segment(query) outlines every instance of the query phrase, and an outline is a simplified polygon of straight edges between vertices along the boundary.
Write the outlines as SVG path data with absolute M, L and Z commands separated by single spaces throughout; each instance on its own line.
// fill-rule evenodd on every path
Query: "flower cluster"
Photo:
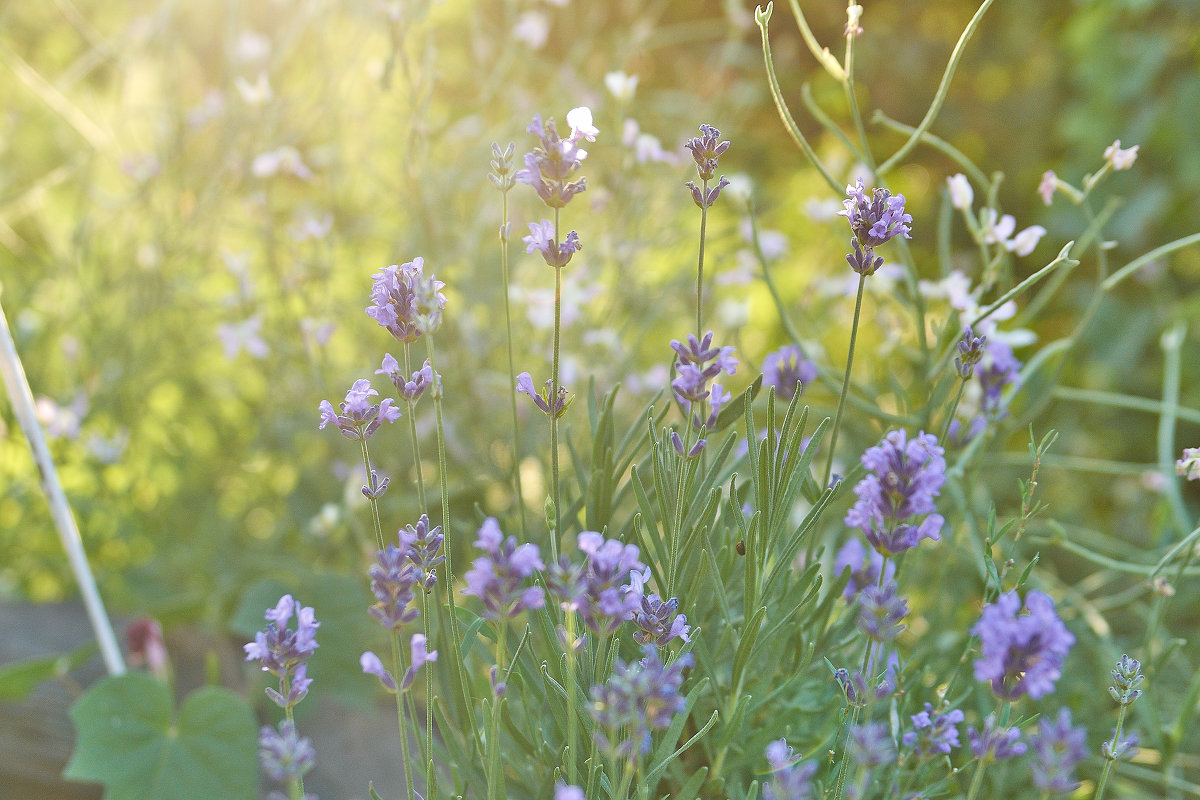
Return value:
M 923 539 L 940 540 L 940 532 L 944 519 L 936 511 L 934 500 L 945 480 L 945 462 L 942 449 L 933 435 L 923 432 L 908 440 L 905 430 L 895 430 L 886 434 L 880 445 L 866 449 L 860 460 L 869 473 L 853 489 L 859 498 L 844 518 L 847 525 L 860 528 L 871 545 L 884 556 L 891 556 L 915 546 Z
M 557 268 L 566 267 L 574 254 L 583 249 L 576 231 L 570 231 L 562 242 L 558 242 L 555 237 L 556 233 L 554 223 L 548 220 L 542 220 L 539 222 L 529 223 L 530 234 L 521 239 L 526 245 L 526 254 L 540 253 L 547 265 Z
M 427 651 L 427 639 L 422 633 L 414 633 L 410 640 L 410 665 L 398 685 L 391 672 L 385 668 L 377 655 L 371 651 L 364 652 L 360 658 L 360 665 L 364 673 L 376 676 L 387 691 L 394 694 L 405 691 L 411 686 L 420 668 L 428 663 L 437 661 L 438 651 Z
M 958 418 L 953 419 L 948 429 L 948 438 L 956 445 L 965 444 L 983 432 L 990 423 L 994 423 L 1007 416 L 1007 403 L 1004 393 L 1009 386 L 1019 386 L 1021 363 L 1015 356 L 1010 345 L 1003 340 L 980 337 L 982 350 L 978 369 L 972 369 L 976 382 L 970 384 L 969 403 L 965 402 L 960 409 L 965 412 L 966 422 Z M 956 366 L 967 363 L 961 358 L 956 358 Z M 964 340 L 960 339 L 959 348 L 962 354 Z M 960 367 L 960 374 L 966 379 L 964 370 Z M 973 341 L 967 345 L 968 349 L 975 346 Z
M 866 587 L 878 585 L 880 568 L 885 570 L 884 582 L 893 580 L 895 572 L 895 563 L 889 560 L 885 565 L 883 557 L 877 550 L 866 551 L 859 539 L 851 538 L 836 554 L 833 571 L 837 575 L 841 575 L 846 569 L 850 570 L 850 576 L 843 593 L 843 598 L 848 602 L 852 601 L 859 592 Z
M 488 553 L 476 559 L 465 577 L 467 586 L 462 593 L 478 597 L 483 603 L 483 616 L 493 620 L 510 619 L 526 609 L 541 608 L 544 602 L 543 590 L 536 586 L 523 586 L 524 581 L 537 571 L 545 568 L 536 545 L 528 543 L 517 545 L 515 537 L 504 537 L 497 521 L 490 517 L 484 521 L 474 545 Z
M 595 737 L 597 745 L 612 756 L 632 760 L 638 752 L 645 753 L 650 749 L 650 731 L 664 729 L 670 725 L 673 716 L 685 708 L 685 698 L 679 691 L 684 679 L 683 670 L 692 665 L 691 653 L 676 659 L 667 666 L 662 663 L 655 648 L 644 647 L 644 657 L 639 662 L 627 664 L 618 661 L 606 683 L 592 689 L 593 706 L 592 715 L 596 723 Z M 617 738 L 622 731 L 629 731 L 629 739 Z
M 706 183 L 713 178 L 718 166 L 719 157 L 727 151 L 730 145 L 730 141 L 720 141 L 721 131 L 710 125 L 704 124 L 700 126 L 701 136 L 692 138 L 685 143 L 685 147 L 689 150 L 695 163 L 698 175 L 705 185 L 698 188 L 692 180 L 686 183 L 697 206 L 703 209 L 711 207 L 719 197 L 721 191 L 730 182 L 722 175 L 717 186 L 709 188 Z
M 854 186 L 847 186 L 847 199 L 843 201 L 844 208 L 838 215 L 846 217 L 850 225 L 853 236 L 851 243 L 855 253 L 845 256 L 853 270 L 862 275 L 871 275 L 883 264 L 883 258 L 874 256 L 874 249 L 898 236 L 911 239 L 910 228 L 912 217 L 904 210 L 905 200 L 903 195 L 894 196 L 886 189 L 876 187 L 868 198 L 863 181 L 860 177 Z
M 1055 612 L 1053 600 L 1042 592 L 1034 590 L 1026 595 L 1023 614 L 1020 598 L 1015 591 L 1004 593 L 993 603 L 984 608 L 979 621 L 972 629 L 973 634 L 979 636 L 981 658 L 975 661 L 974 673 L 977 680 L 990 682 L 993 692 L 999 697 L 1011 700 L 1026 694 L 1035 699 L 1051 693 L 1061 673 L 1061 666 L 1075 640 Z
M 614 539 L 606 539 L 599 533 L 584 530 L 577 536 L 577 547 L 587 557 L 582 565 L 571 564 L 564 555 L 551 569 L 548 581 L 552 593 L 562 601 L 564 607 L 578 611 L 587 627 L 599 636 L 613 633 L 621 623 L 642 611 L 643 589 L 648 577 L 637 546 Z M 663 610 L 655 605 L 654 612 Z
M 895 758 L 895 746 L 887 726 L 879 722 L 853 726 L 849 732 L 849 740 L 855 762 L 869 769 L 887 764 Z
M 430 529 L 430 522 L 427 514 L 422 514 L 415 526 L 407 525 L 405 530 L 399 531 L 399 539 L 416 571 L 416 581 L 427 593 L 431 591 L 437 580 L 437 574 L 434 568 L 446 560 L 446 556 L 440 552 L 444 539 L 441 524 Z
M 408 549 L 395 545 L 389 545 L 376 553 L 376 563 L 371 566 L 368 572 L 371 579 L 370 588 L 377 601 L 368 612 L 382 625 L 392 631 L 397 631 L 404 625 L 415 620 L 421 614 L 416 607 L 411 605 L 415 598 L 414 588 L 418 579 L 418 573 L 410 562 Z
M 1141 663 L 1124 653 L 1112 671 L 1113 684 L 1109 689 L 1109 693 L 1117 703 L 1123 706 L 1131 705 L 1143 692 L 1138 688 L 1146 677 L 1141 673 Z
M 924 710 L 911 717 L 914 730 L 903 734 L 902 741 L 904 746 L 913 748 L 915 753 L 920 759 L 938 754 L 948 755 L 952 749 L 960 746 L 958 730 L 956 726 L 964 720 L 963 710 L 955 709 L 943 712 L 935 711 L 931 703 L 924 703 Z
M 885 580 L 882 585 L 871 585 L 864 588 L 858 595 L 858 627 L 869 638 L 878 642 L 886 642 L 895 639 L 904 628 L 901 622 L 908 613 L 907 600 L 898 594 L 898 588 L 895 580 Z
M 738 361 L 733 358 L 734 347 L 712 347 L 713 334 L 710 330 L 701 341 L 689 333 L 686 344 L 674 339 L 669 344 L 678 356 L 673 366 L 676 377 L 671 384 L 676 400 L 696 431 L 705 428 L 711 430 L 716 424 L 721 407 L 732 398 L 719 383 L 709 383 L 723 372 L 731 376 L 735 373 Z M 676 442 L 677 437 L 672 437 L 673 443 L 682 456 L 683 441 Z
M 307 660 L 318 647 L 315 636 L 320 623 L 316 621 L 312 607 L 303 607 L 288 594 L 282 596 L 274 608 L 266 610 L 264 616 L 268 624 L 265 629 L 256 633 L 254 641 L 243 645 L 247 661 L 259 660 L 262 671 L 270 672 L 280 678 L 279 691 L 268 687 L 265 692 L 276 704 L 285 709 L 293 707 L 305 697 L 312 680 L 306 677 Z M 295 630 L 287 627 L 294 614 L 297 621 Z
M 390 398 L 384 398 L 379 405 L 372 404 L 370 397 L 378 396 L 378 391 L 372 388 L 370 382 L 365 379 L 358 379 L 354 383 L 336 413 L 328 399 L 318 404 L 321 417 L 319 429 L 323 429 L 330 423 L 334 424 L 346 438 L 364 441 L 372 436 L 385 421 L 391 423 L 400 418 L 401 413 Z
M 406 379 L 397 360 L 389 353 L 385 353 L 381 366 L 375 373 L 386 375 L 396 388 L 400 396 L 409 403 L 415 403 L 430 386 L 436 387 L 434 391 L 435 398 L 440 394 L 441 376 L 432 369 L 430 362 L 426 360 L 420 369 L 412 373 L 411 377 Z
M 777 398 L 790 401 L 796 394 L 802 394 L 807 386 L 817 378 L 817 366 L 805 357 L 800 348 L 793 345 L 787 345 L 765 356 L 763 363 L 763 385 L 774 387 Z
M 284 719 L 277 728 L 263 726 L 260 731 L 259 740 L 259 762 L 264 773 L 272 780 L 287 783 L 300 779 L 315 766 L 315 753 L 310 738 L 299 736 L 292 721 Z
M 1026 228 L 1014 235 L 1016 220 L 1011 214 L 1000 215 L 995 209 L 986 208 L 981 210 L 979 223 L 981 236 L 983 243 L 1001 245 L 1006 250 L 1022 257 L 1030 254 L 1047 231 L 1043 226 L 1035 225 Z
M 644 588 L 649 576 L 649 568 L 640 573 L 634 571 L 630 573 L 630 584 L 627 595 L 639 598 L 639 607 L 632 612 L 630 618 L 636 630 L 632 633 L 634 640 L 640 645 L 654 645 L 664 648 L 672 639 L 679 638 L 686 643 L 690 641 L 691 626 L 687 625 L 687 619 L 685 615 L 678 612 L 679 600 L 673 597 L 665 601 L 656 593 L 645 594 Z
M 1077 764 L 1087 756 L 1086 731 L 1081 727 L 1072 726 L 1070 709 L 1063 707 L 1053 721 L 1044 715 L 1039 721 L 1038 732 L 1031 737 L 1032 757 L 1030 767 L 1034 784 L 1045 793 L 1071 793 L 1079 784 L 1074 778 L 1074 770 Z
M 987 342 L 987 336 L 975 337 L 971 326 L 967 326 L 957 344 L 957 354 L 954 362 L 956 370 L 964 381 L 970 379 L 974 373 L 975 366 L 982 360 Z
M 1176 461 L 1175 468 L 1176 474 L 1180 476 L 1186 476 L 1187 480 L 1200 480 L 1200 448 L 1185 448 L 1182 453 L 1182 457 Z
M 531 186 L 546 205 L 552 208 L 563 208 L 577 194 L 586 190 L 586 178 L 572 180 L 588 153 L 578 146 L 583 140 L 594 142 L 599 132 L 593 124 L 591 111 L 584 106 L 568 111 L 566 120 L 571 130 L 566 138 L 559 137 L 553 117 L 543 122 L 540 116 L 535 116 L 526 131 L 539 139 L 540 144 L 524 156 L 524 167 L 515 173 L 515 181 Z
M 558 387 L 557 397 L 551 401 L 550 394 L 552 390 L 552 380 L 546 380 L 544 389 L 539 391 L 535 386 L 530 373 L 524 372 L 516 375 L 516 388 L 518 392 L 526 394 L 531 398 L 537 408 L 546 414 L 558 418 L 562 416 L 570 406 L 575 398 L 569 396 L 567 391 L 563 386 Z
M 446 299 L 441 290 L 445 284 L 429 275 L 424 275 L 424 258 L 418 257 L 411 262 L 388 266 L 374 276 L 370 297 L 373 304 L 366 308 L 366 313 L 402 343 L 413 342 L 422 335 L 435 331 L 441 325 L 441 310 L 445 307 Z
M 1028 746 L 1020 740 L 1021 730 L 1015 727 L 1009 728 L 999 727 L 994 715 L 989 715 L 985 720 L 982 730 L 978 731 L 973 727 L 968 728 L 968 739 L 972 754 L 981 761 L 1000 761 L 1019 756 L 1026 752 Z
M 783 738 L 769 744 L 766 749 L 766 757 L 771 769 L 771 778 L 763 784 L 763 800 L 810 800 L 813 796 L 812 777 L 818 766 L 812 761 L 800 764 L 793 750 Z

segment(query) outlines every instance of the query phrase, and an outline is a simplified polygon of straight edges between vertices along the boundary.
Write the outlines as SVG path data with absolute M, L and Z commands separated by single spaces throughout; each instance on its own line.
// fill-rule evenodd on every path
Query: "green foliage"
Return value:
M 89 643 L 68 654 L 39 657 L 4 665 L 0 669 L 0 701 L 19 702 L 25 699 L 41 682 L 64 676 L 90 659 L 96 652 L 96 646 Z
M 141 672 L 105 679 L 93 687 L 71 707 L 71 716 L 77 729 L 78 743 L 64 774 L 68 778 L 105 784 L 107 800 L 194 800 L 201 797 L 220 797 L 232 800 L 250 800 L 257 796 L 256 728 L 250 709 L 238 695 L 219 687 L 204 687 L 190 694 L 176 712 L 168 686 Z

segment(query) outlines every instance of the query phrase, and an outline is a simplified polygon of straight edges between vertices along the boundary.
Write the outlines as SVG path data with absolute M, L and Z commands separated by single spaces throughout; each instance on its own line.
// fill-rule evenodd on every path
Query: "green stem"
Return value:
M 404 693 L 398 690 L 395 694 L 396 707 L 401 749 L 401 755 L 406 787 L 407 800 L 415 800 L 415 791 L 412 780 L 407 732 L 405 728 L 405 716 L 403 704 Z M 396 630 L 391 630 L 391 641 L 393 674 L 396 681 L 400 681 L 406 668 L 403 662 L 402 651 L 399 642 L 399 636 Z
M 371 509 L 373 521 L 377 539 L 378 549 L 382 550 L 385 548 L 377 499 L 371 498 L 369 505 Z M 360 439 L 360 447 L 364 465 L 367 485 L 371 485 L 371 464 L 365 439 Z
M 975 800 L 979 790 L 982 786 L 982 778 L 989 761 L 987 760 L 981 760 L 978 764 L 973 776 L 967 796 L 967 800 Z
M 303 781 L 303 776 L 298 776 L 289 781 L 289 793 L 291 800 L 304 800 L 305 796 Z M 295 731 L 295 721 L 291 705 L 285 708 L 285 714 L 286 718 Z M 288 694 L 286 684 L 283 693 L 285 696 Z
M 831 436 L 830 447 L 822 487 L 828 486 L 831 474 L 837 440 L 849 385 L 859 322 L 866 275 L 860 272 L 845 374 L 837 408 L 834 424 Z
M 514 381 L 515 374 L 511 317 L 508 254 L 509 220 L 507 197 L 507 191 L 502 191 L 502 218 L 500 232 L 502 282 L 504 303 L 506 331 L 506 342 L 508 361 L 508 377 L 511 406 L 513 442 L 512 458 L 513 464 L 512 469 L 516 503 L 519 509 L 522 536 L 522 540 L 528 539 L 525 507 L 521 483 L 520 466 L 519 429 L 517 405 L 517 394 Z
M 425 496 L 422 465 L 415 419 L 415 402 L 407 400 L 410 435 L 413 449 L 419 507 L 422 513 L 428 512 Z M 410 344 L 405 343 L 403 348 L 404 354 L 404 378 L 412 375 L 411 365 Z
M 703 275 L 706 233 L 707 203 L 709 179 L 703 179 L 701 196 L 705 200 L 701 204 L 701 218 L 697 278 L 696 289 L 696 335 L 699 340 L 703 335 L 702 320 L 702 307 Z
M 576 613 L 573 607 L 565 607 L 566 653 L 567 674 L 564 684 L 567 692 L 567 735 L 568 745 L 566 766 L 569 785 L 578 785 L 576 778 L 578 723 L 576 707 L 576 685 L 577 681 L 576 666 L 575 631 Z
M 846 37 L 846 42 L 843 87 L 846 94 L 850 112 L 861 146 L 861 155 L 873 175 L 877 173 L 875 161 L 870 148 L 857 101 L 854 84 L 854 59 L 856 35 L 849 33 Z
M 670 561 L 668 566 L 667 597 L 673 596 L 674 583 L 677 575 L 683 513 L 684 475 L 688 463 L 682 454 L 677 457 L 676 493 L 674 498 L 670 547 Z M 683 442 L 685 454 L 690 446 L 691 426 L 691 411 L 689 410 L 685 421 Z
M 948 411 L 939 441 L 945 443 L 949 428 L 954 418 L 955 413 L 963 395 L 967 381 L 968 380 L 964 379 L 959 381 L 959 387 L 953 402 Z
M 560 475 L 558 437 L 558 417 L 556 409 L 560 383 L 561 300 L 562 294 L 561 267 L 555 267 L 555 281 L 551 395 L 549 395 L 551 438 L 553 520 L 554 524 L 550 539 L 551 560 L 558 561 L 558 542 L 561 524 L 559 486 Z M 559 223 L 560 209 L 555 208 L 554 237 L 555 247 L 559 239 Z
M 487 746 L 488 764 L 488 800 L 503 800 L 505 796 L 503 768 L 501 757 L 502 751 L 499 740 L 500 716 L 503 696 L 493 688 L 493 702 Z M 496 624 L 497 641 L 496 646 L 496 684 L 498 685 L 505 680 L 506 626 L 502 617 Z
M 1104 766 L 1098 782 L 1095 794 L 1093 800 L 1102 800 L 1110 772 L 1116 759 L 1106 757 Z M 1110 745 L 1110 753 L 1114 752 L 1120 740 L 1120 736 L 1123 728 L 1127 705 L 1122 704 L 1119 711 L 1117 724 Z

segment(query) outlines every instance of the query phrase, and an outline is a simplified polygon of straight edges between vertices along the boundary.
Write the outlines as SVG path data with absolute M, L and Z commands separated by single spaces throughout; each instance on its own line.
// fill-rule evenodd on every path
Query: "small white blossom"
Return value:
M 960 210 L 970 210 L 973 200 L 973 190 L 968 180 L 965 175 L 959 173 L 947 179 L 951 199 L 953 207 Z
M 1039 225 L 1034 225 L 1023 230 L 1005 244 L 1006 249 L 1021 257 L 1029 255 L 1036 247 L 1041 238 L 1046 234 L 1046 229 Z
M 593 116 L 591 110 L 585 106 L 572 108 L 566 115 L 566 121 L 571 130 L 573 135 L 582 135 L 588 142 L 594 142 L 600 131 L 593 125 Z
M 260 72 L 255 82 L 251 84 L 240 76 L 236 77 L 234 83 L 237 90 L 245 103 L 251 106 L 263 106 L 275 97 L 266 72 Z
M 1104 151 L 1104 159 L 1111 166 L 1113 170 L 1118 171 L 1130 169 L 1136 160 L 1138 154 L 1139 146 L 1137 145 L 1127 149 L 1122 150 L 1120 146 L 1120 140 L 1118 139 Z
M 604 80 L 606 86 L 610 93 L 621 103 L 628 103 L 633 99 L 639 80 L 637 75 L 630 76 L 622 71 L 614 71 L 606 74 Z
M 1015 218 L 1011 215 L 999 216 L 997 210 L 990 208 L 984 208 L 981 214 L 980 223 L 984 242 L 990 244 L 1005 244 L 1015 229 Z

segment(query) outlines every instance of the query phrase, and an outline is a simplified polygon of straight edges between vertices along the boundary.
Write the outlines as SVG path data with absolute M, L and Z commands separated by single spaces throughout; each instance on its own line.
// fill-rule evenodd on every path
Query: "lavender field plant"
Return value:
M 483 74 L 479 109 L 451 124 L 438 117 L 438 25 L 500 15 L 529 52 L 498 43 L 497 75 L 541 50 L 558 9 L 586 20 L 655 14 L 542 2 L 517 15 L 401 1 L 379 11 L 391 46 L 375 77 L 402 109 L 404 151 L 387 191 L 411 192 L 415 220 L 402 235 L 357 233 L 347 206 L 372 167 L 281 142 L 250 160 L 256 216 L 235 236 L 264 262 L 225 252 L 230 316 L 213 334 L 247 383 L 212 401 L 231 426 L 256 424 L 281 443 L 245 470 L 294 499 L 308 527 L 292 531 L 244 486 L 218 500 L 252 532 L 204 550 L 208 579 L 154 579 L 156 601 L 139 606 L 135 579 L 99 583 L 123 608 L 184 625 L 201 619 L 239 641 L 241 664 L 222 667 L 213 646 L 203 687 L 187 693 L 155 623 L 143 628 L 130 665 L 84 690 L 70 708 L 77 740 L 65 777 L 104 785 L 104 798 L 554 798 L 558 800 L 805 800 L 1200 797 L 1200 752 L 1192 724 L 1200 697 L 1196 614 L 1200 453 L 1195 331 L 1196 232 L 1159 240 L 1128 256 L 1121 195 L 1151 152 L 1125 127 L 1103 131 L 1108 146 L 1024 166 L 1010 183 L 972 139 L 1000 134 L 941 125 L 974 48 L 987 50 L 994 0 L 970 7 L 915 125 L 863 107 L 904 71 L 875 29 L 905 4 L 789 2 L 724 10 L 730 46 L 756 86 L 753 127 L 717 100 L 655 115 L 636 77 L 613 70 L 568 92 L 546 68 L 525 97 Z M 320 772 L 335 729 L 353 717 L 377 720 L 369 739 L 397 769 L 333 784 Z M 238 84 L 242 104 L 273 110 L 269 67 Z M 154 389 L 147 402 L 185 419 L 200 396 Z M 52 675 L 53 665 L 0 666 L 0 688 Z M 1115 390 L 1137 360 L 1157 382 L 1153 396 Z M 322 181 L 329 192 L 289 208 L 284 185 Z M 1088 414 L 1148 415 L 1143 428 L 1106 428 Z M 289 217 L 298 266 L 286 268 L 275 229 Z M 277 352 L 290 366 L 277 386 L 254 376 Z M 1179 272 L 1152 304 L 1130 287 Z M 680 143 L 673 149 L 640 128 L 633 114 Z M 468 175 L 457 186 L 429 181 L 443 169 Z M 180 428 L 171 448 L 206 437 Z M 269 307 L 255 281 L 285 296 Z M 119 457 L 102 478 L 120 485 Z M 294 324 L 292 343 L 268 327 Z M 340 703 L 332 721 L 314 705 Z

